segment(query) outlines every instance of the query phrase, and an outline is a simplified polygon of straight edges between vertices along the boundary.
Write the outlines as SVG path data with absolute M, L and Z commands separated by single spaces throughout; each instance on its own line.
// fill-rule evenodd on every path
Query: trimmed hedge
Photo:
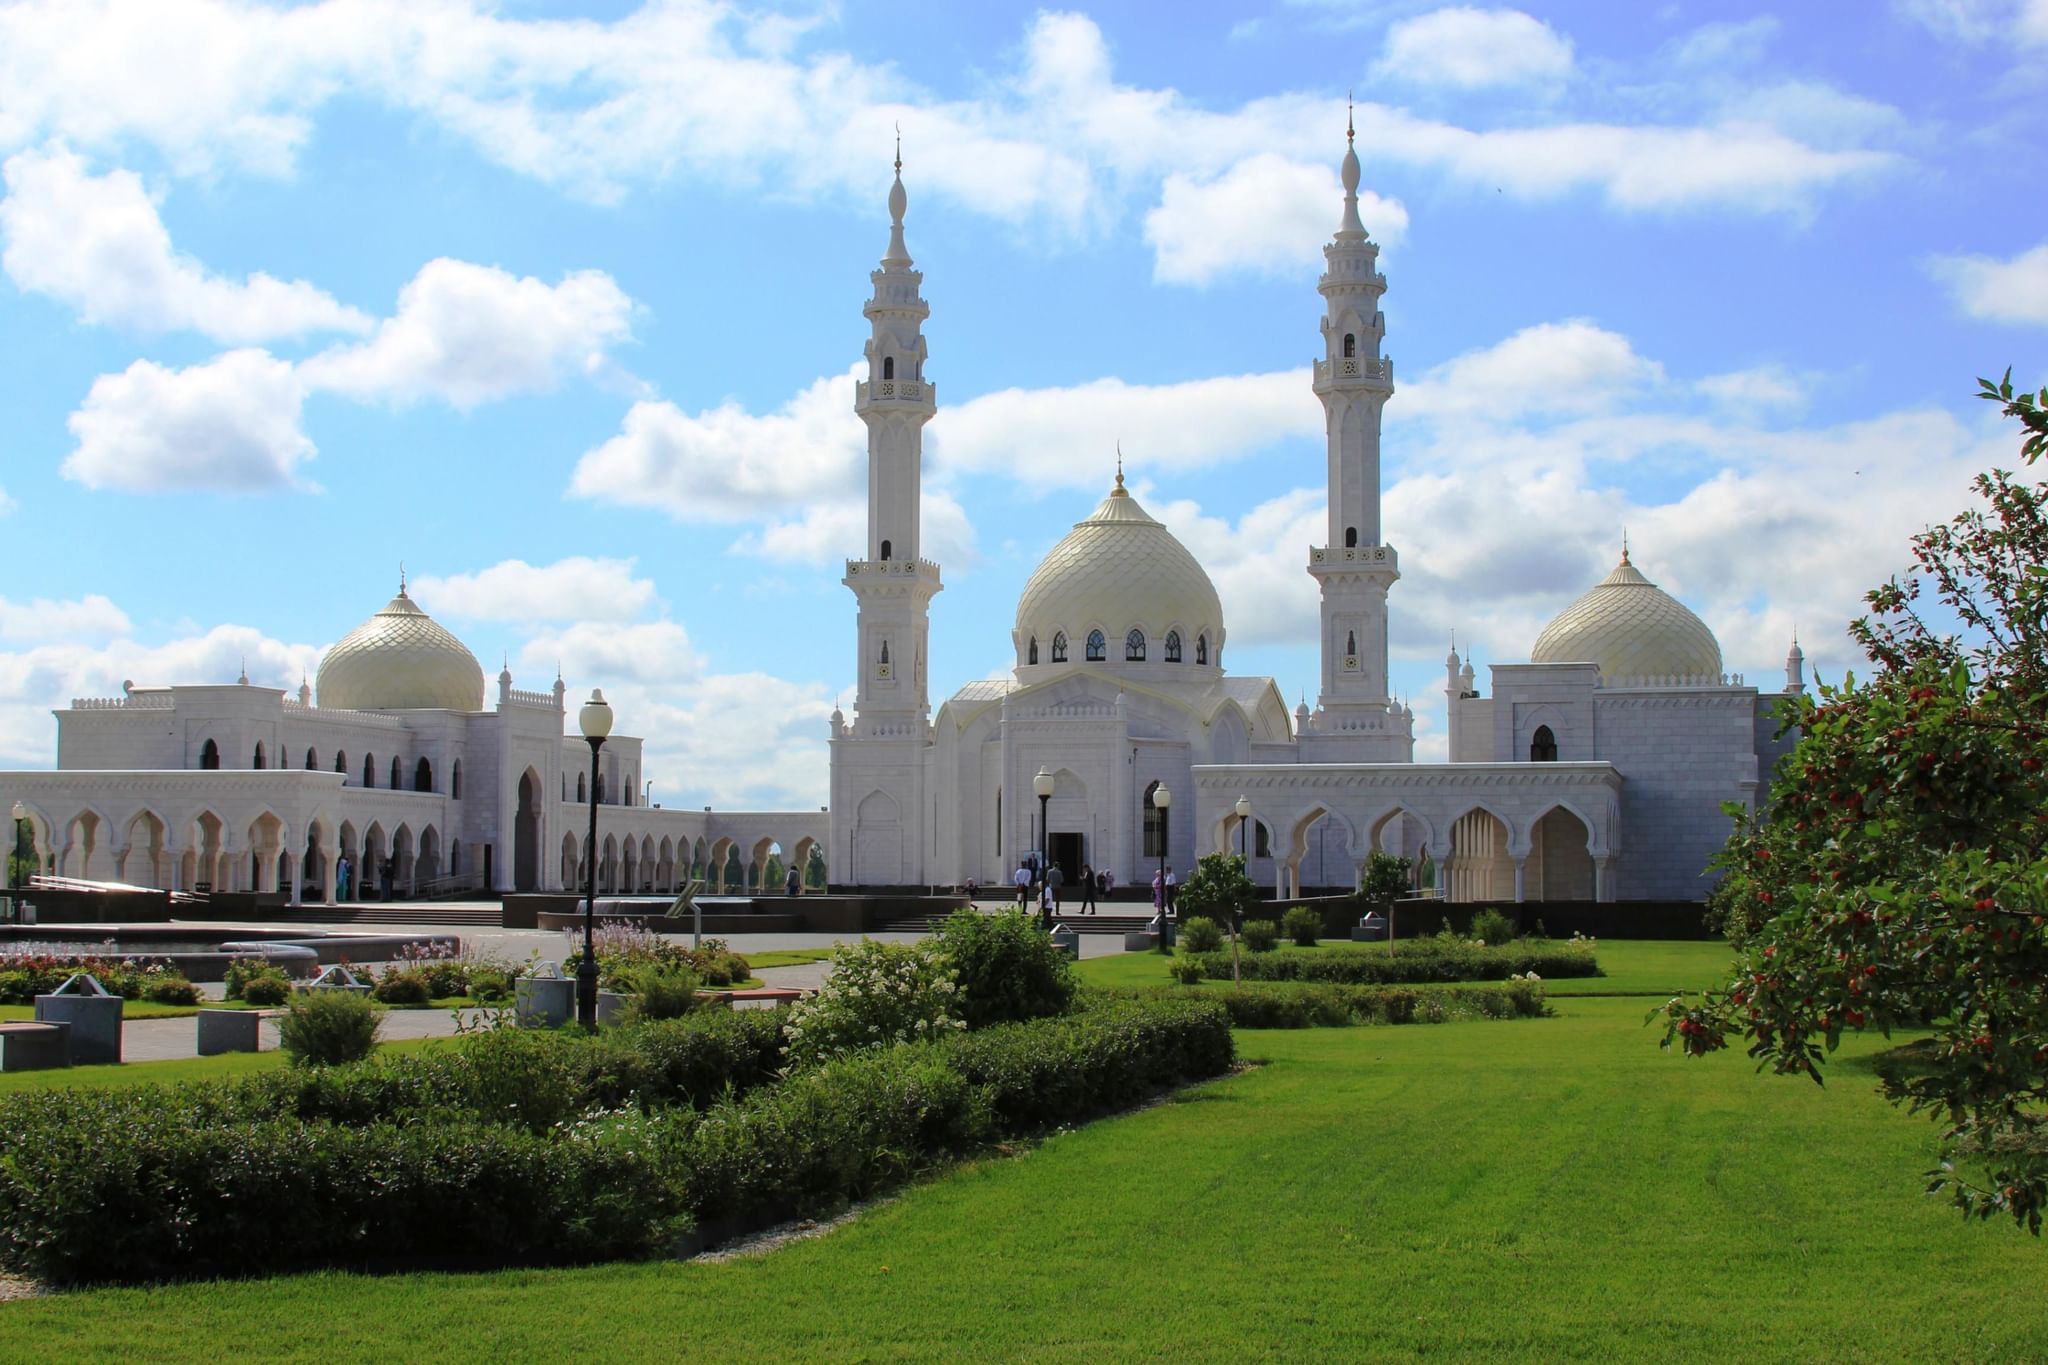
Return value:
M 1172 987 L 1109 991 L 1119 998 L 1148 1002 L 1171 1002 L 1197 998 L 1224 1006 L 1234 1027 L 1286 1029 L 1543 1017 L 1549 1013 L 1541 982 L 1508 982 L 1501 985 L 1419 989 L 1410 987 L 1315 984 L 1282 990 L 1202 992 L 1198 997 Z
M 1233 1061 L 1227 1009 L 1209 1000 L 1095 1001 L 1079 1013 L 862 1053 L 768 1083 L 782 1019 L 766 1011 L 653 1023 L 597 1036 L 496 1031 L 400 1059 L 212 1084 L 21 1092 L 0 1100 L 0 1266 L 54 1282 L 129 1281 L 263 1273 L 316 1266 L 545 1263 L 650 1255 L 668 1247 L 699 1218 L 733 1227 L 829 1209 L 988 1141 L 1126 1106 L 1174 1083 L 1218 1074 Z
M 1401 943 L 1391 955 L 1385 946 L 1324 946 L 1311 951 L 1253 953 L 1242 956 L 1240 979 L 1365 984 L 1504 980 L 1533 971 L 1544 979 L 1600 976 L 1592 948 L 1567 941 L 1523 940 L 1497 946 L 1476 947 L 1464 941 L 1429 939 Z M 1231 980 L 1231 960 L 1227 953 L 1189 955 L 1206 979 Z
M 0 1165 L 0 1262 L 51 1282 L 135 1281 L 266 1272 L 322 1266 L 585 1261 L 647 1254 L 687 1227 L 680 1200 L 647 1160 L 624 1148 L 573 1139 L 551 1139 L 480 1121 L 352 1127 L 287 1119 L 195 1125 L 176 1106 L 131 1104 L 132 1090 L 42 1091 L 18 1097 L 1 1126 L 8 1160 Z

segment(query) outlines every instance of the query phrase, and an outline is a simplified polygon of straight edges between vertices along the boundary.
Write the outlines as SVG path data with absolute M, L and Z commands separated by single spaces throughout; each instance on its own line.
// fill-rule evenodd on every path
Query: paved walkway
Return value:
M 571 945 L 563 933 L 552 931 L 378 925 L 377 934 L 458 934 L 465 950 L 522 963 L 537 952 L 543 961 L 559 961 Z M 127 1063 L 195 1058 L 196 1054 L 197 1017 L 129 1020 L 124 1026 L 123 1055 Z M 437 1009 L 389 1010 L 380 1037 L 386 1041 L 453 1036 L 456 1028 L 453 1011 Z M 763 933 L 720 935 L 738 954 L 781 949 L 825 948 L 849 940 L 850 935 L 822 933 Z M 759 968 L 755 973 L 766 985 L 814 990 L 831 974 L 830 961 Z M 1122 939 L 1116 935 L 1082 934 L 1080 946 L 1084 959 L 1122 952 Z M 268 1019 L 260 1025 L 259 1049 L 270 1050 L 277 1046 L 276 1022 Z M 915 942 L 927 936 L 916 933 L 886 933 L 868 936 L 892 942 Z M 271 924 L 253 920 L 237 926 L 208 923 L 208 927 L 274 928 Z M 200 988 L 212 999 L 220 999 L 221 987 L 216 983 Z M 982 901 L 979 908 L 1007 909 L 1009 902 Z M 352 926 L 334 926 L 326 932 L 348 934 Z M 473 1021 L 481 1011 L 464 1010 L 465 1022 Z M 687 942 L 688 931 L 665 936 Z

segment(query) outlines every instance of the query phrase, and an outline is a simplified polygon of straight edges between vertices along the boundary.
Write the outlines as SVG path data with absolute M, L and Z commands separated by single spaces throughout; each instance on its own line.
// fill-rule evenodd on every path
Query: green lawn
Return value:
M 831 959 L 837 951 L 836 947 L 772 950 L 737 950 L 740 956 L 744 957 L 751 968 L 770 968 L 804 964 Z
M 1595 945 L 1595 955 L 1604 975 L 1588 978 L 1562 978 L 1544 983 L 1548 996 L 1616 995 L 1668 995 L 1717 983 L 1732 958 L 1726 943 L 1604 940 Z M 1154 952 L 1134 952 L 1089 959 L 1077 964 L 1082 979 L 1086 984 L 1122 987 L 1149 987 L 1168 984 L 1166 957 Z M 1291 989 L 1297 982 L 1246 982 L 1250 989 Z M 1229 988 L 1229 982 L 1204 981 L 1200 988 Z M 1325 948 L 1299 949 L 1287 944 L 1280 952 L 1320 952 Z
M 1858 1039 L 1829 1070 L 1829 1086 L 1757 1075 L 1741 1055 L 1691 1062 L 1657 1051 L 1641 998 L 1561 998 L 1556 1019 L 1239 1034 L 1243 1053 L 1266 1064 L 1141 1113 L 1059 1136 L 1017 1157 L 982 1161 L 920 1186 L 826 1237 L 729 1265 L 655 1264 L 489 1274 L 349 1275 L 97 1292 L 0 1305 L 6 1356 L 148 1354 L 154 1359 L 213 1360 L 228 1341 L 283 1359 L 388 1358 L 409 1342 L 457 1343 L 460 1355 L 512 1359 L 1356 1359 L 1425 1353 L 1494 1358 L 1745 1359 L 2036 1359 L 2048 1334 L 2042 1244 L 1999 1224 L 1968 1224 L 1919 1192 L 1936 1131 L 1877 1098 L 1866 1058 L 1883 1043 Z M 1603 944 L 1647 989 L 1663 990 L 1694 963 L 1665 944 L 1642 954 Z

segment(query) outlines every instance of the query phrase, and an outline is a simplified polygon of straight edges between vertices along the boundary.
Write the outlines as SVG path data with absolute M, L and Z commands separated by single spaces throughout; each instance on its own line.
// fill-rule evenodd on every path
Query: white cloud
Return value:
M 1573 68 L 1572 43 L 1545 23 L 1519 10 L 1456 6 L 1397 22 L 1389 28 L 1382 58 L 1375 68 L 1376 75 L 1420 84 L 1448 86 L 1459 89 L 1552 82 L 1569 76 Z
M 36 599 L 17 603 L 0 596 L 0 640 L 39 640 L 99 638 L 125 635 L 132 629 L 128 617 L 104 595 L 90 594 L 71 600 Z
M 1169 175 L 1162 187 L 1160 204 L 1146 214 L 1144 234 L 1155 253 L 1154 278 L 1163 282 L 1204 285 L 1221 274 L 1243 271 L 1287 276 L 1315 269 L 1323 245 L 1337 225 L 1343 190 L 1332 168 L 1267 154 L 1241 160 L 1216 179 L 1203 183 L 1182 175 Z M 1409 221 L 1403 204 L 1366 191 L 1360 193 L 1360 217 L 1383 248 L 1399 242 Z
M 367 342 L 333 348 L 305 361 L 300 368 L 307 386 L 357 397 L 402 402 L 433 396 L 465 409 L 517 393 L 549 390 L 567 373 L 602 375 L 608 363 L 607 349 L 629 337 L 632 302 L 606 273 L 593 270 L 571 272 L 557 285 L 462 261 L 442 258 L 427 262 L 401 291 L 395 314 L 379 323 Z
M 139 177 L 125 169 L 94 177 L 79 156 L 62 149 L 18 153 L 3 164 L 8 196 L 0 202 L 0 262 L 19 289 L 52 297 L 75 308 L 84 320 L 154 331 L 190 329 L 222 342 L 243 343 L 320 331 L 366 331 L 371 319 L 305 281 L 281 281 L 260 271 L 241 283 L 210 274 L 200 262 L 174 251 L 169 234 Z
M 260 349 L 229 351 L 204 364 L 174 370 L 140 359 L 122 373 L 100 376 L 68 424 L 78 444 L 62 464 L 63 475 L 90 488 L 138 492 L 209 490 L 260 491 L 294 486 L 301 465 L 315 456 L 314 445 L 298 427 L 304 389 L 292 366 Z
M 1894 0 L 1894 9 L 1945 40 L 1972 45 L 2004 40 L 2031 46 L 2048 44 L 2048 0 Z
M 1209 378 L 1161 385 L 1140 385 L 1109 377 L 1074 386 L 999 390 L 941 410 L 930 426 L 930 448 L 942 469 L 1004 473 L 1035 489 L 1107 490 L 1119 440 L 1133 476 L 1206 467 L 1240 458 L 1287 436 L 1321 436 L 1323 412 L 1310 393 L 1308 372 L 1296 370 Z
M 1988 321 L 2018 325 L 2048 325 L 2048 242 L 2006 260 L 1978 254 L 1940 257 L 1930 264 L 1935 276 L 1947 285 L 1955 303 L 1966 315 Z
M 655 780 L 655 797 L 671 804 L 712 804 L 725 809 L 801 809 L 822 804 L 828 791 L 827 721 L 833 702 L 824 684 L 796 682 L 760 672 L 710 672 L 682 626 L 669 620 L 634 624 L 585 623 L 534 638 L 518 652 L 527 667 L 552 669 L 558 660 L 574 688 L 601 685 L 614 709 L 618 732 L 645 737 L 644 770 L 638 778 Z
M 772 187 L 776 195 L 881 202 L 892 124 L 907 125 L 914 206 L 926 196 L 1058 238 L 1104 234 L 1175 175 L 1204 186 L 1258 154 L 1328 164 L 1337 160 L 1336 90 L 1287 93 L 1211 110 L 1171 88 L 1118 83 L 1107 41 L 1095 21 L 1075 13 L 1040 13 L 1025 28 L 1014 65 L 978 81 L 972 98 L 943 99 L 905 79 L 900 69 L 805 45 L 791 27 L 689 0 L 639 7 L 613 22 L 511 18 L 464 3 L 332 0 L 276 12 L 197 0 L 176 7 L 139 0 L 47 0 L 0 11 L 0 148 L 55 138 L 96 150 L 148 142 L 188 173 L 224 164 L 276 174 L 289 169 L 322 103 L 342 92 L 415 114 L 518 173 L 596 200 L 614 200 L 639 183 L 687 174 L 727 188 Z M 1675 126 L 1587 123 L 1481 129 L 1418 118 L 1396 108 L 1360 108 L 1361 153 L 1450 172 L 1473 186 L 1541 196 L 1590 187 L 1617 207 L 1807 213 L 1825 190 L 1903 164 L 1889 153 L 1860 147 L 1817 148 L 1751 114 Z M 1570 68 L 1566 40 L 1518 11 L 1453 10 L 1415 20 L 1408 32 L 1439 79 L 1523 78 Z M 1429 45 L 1432 22 L 1440 32 L 1462 23 L 1515 41 L 1476 49 L 1446 38 Z
M 1662 382 L 1662 366 L 1637 354 L 1628 338 L 1582 318 L 1530 326 L 1491 346 L 1469 352 L 1436 367 L 1397 395 L 1399 416 L 1437 418 L 1461 415 L 1499 420 L 1505 416 L 1546 415 L 1610 409 L 1621 399 Z
M 18 502 L 8 495 L 4 487 L 0 487 L 0 516 L 10 515 L 18 506 Z
M 1715 402 L 1737 409 L 1796 409 L 1806 402 L 1806 386 L 1782 366 L 1773 364 L 1710 376 L 1697 381 L 1696 388 Z
M 413 579 L 412 595 L 434 614 L 482 620 L 524 622 L 548 620 L 628 621 L 658 605 L 652 580 L 634 577 L 634 560 L 578 557 L 537 567 L 518 559 L 506 560 L 477 572 L 444 577 L 422 576 Z

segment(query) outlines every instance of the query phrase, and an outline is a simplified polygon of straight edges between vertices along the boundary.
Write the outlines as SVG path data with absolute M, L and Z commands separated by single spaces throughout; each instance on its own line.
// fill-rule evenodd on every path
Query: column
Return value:
M 1527 854 L 1523 853 L 1512 856 L 1514 872 L 1514 903 L 1521 904 L 1525 902 L 1526 883 L 1525 878 Z

